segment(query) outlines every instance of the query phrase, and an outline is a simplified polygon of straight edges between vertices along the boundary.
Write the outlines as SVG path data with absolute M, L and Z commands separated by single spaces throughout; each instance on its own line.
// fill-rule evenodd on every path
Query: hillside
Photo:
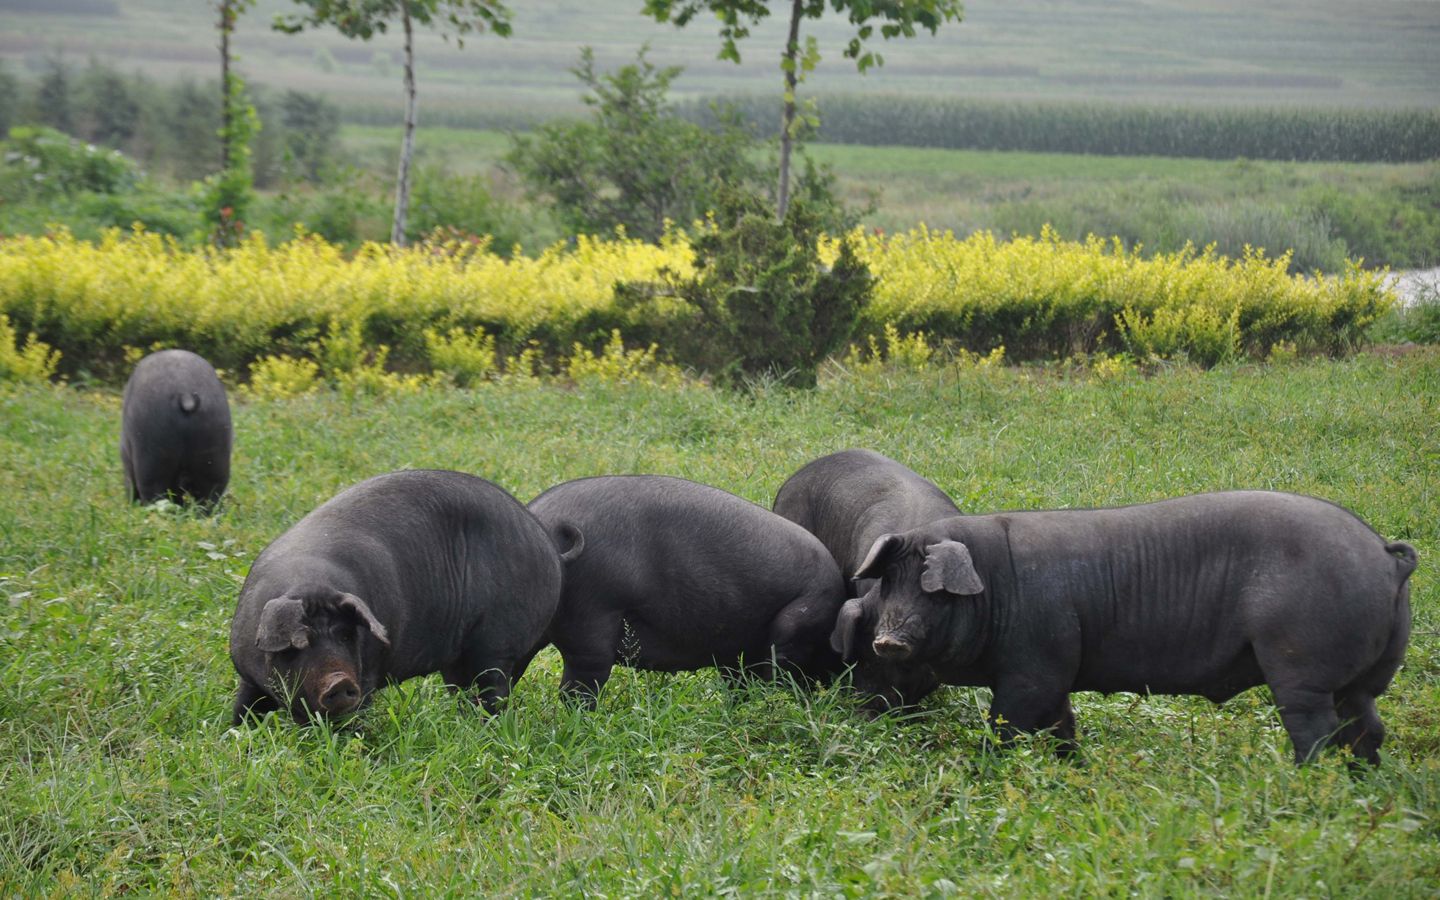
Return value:
M 834 16 L 814 28 L 826 57 L 811 87 L 816 92 L 877 91 L 972 96 L 1133 100 L 1196 103 L 1435 106 L 1439 103 L 1440 0 L 1396 0 L 1247 3 L 1225 0 L 976 0 L 967 4 L 965 22 L 930 37 L 879 47 L 888 59 L 884 69 L 860 77 L 838 51 L 848 28 Z M 686 65 L 677 93 L 773 92 L 783 22 L 769 20 L 743 44 L 744 66 L 717 61 L 714 27 L 699 20 L 684 32 L 656 24 L 638 13 L 639 0 L 556 0 L 544 3 L 515 3 L 515 35 L 507 41 L 474 36 L 462 50 L 429 33 L 418 42 L 423 105 L 431 111 L 464 109 L 514 113 L 523 118 L 575 109 L 576 85 L 568 71 L 582 42 L 594 46 L 602 66 L 626 59 L 646 41 L 656 62 Z M 76 64 L 93 57 L 161 79 L 214 77 L 218 68 L 211 6 L 189 0 L 0 0 L 0 57 L 15 71 L 34 76 L 57 53 Z M 258 83 L 324 92 L 352 110 L 399 105 L 399 39 L 394 33 L 366 43 L 347 41 L 330 30 L 289 37 L 268 28 L 273 16 L 294 6 L 283 0 L 262 0 L 243 19 L 235 44 L 242 70 Z

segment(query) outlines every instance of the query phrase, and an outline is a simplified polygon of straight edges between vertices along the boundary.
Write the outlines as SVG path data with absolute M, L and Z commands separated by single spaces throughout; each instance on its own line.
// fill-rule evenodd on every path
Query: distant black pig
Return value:
M 168 497 L 180 503 L 191 497 L 207 507 L 218 501 L 228 485 L 233 437 L 232 422 L 225 391 L 213 367 L 204 358 L 185 350 L 172 349 L 152 353 L 139 361 L 127 382 L 123 396 L 120 452 L 128 490 L 133 500 L 146 504 Z
M 475 687 L 487 708 L 493 711 L 524 671 L 560 597 L 561 571 L 559 556 L 544 529 L 518 501 L 487 480 L 457 472 L 417 469 L 377 476 L 345 490 L 317 508 L 260 552 L 243 586 L 231 630 L 230 651 L 240 679 L 233 720 L 288 707 L 298 722 L 356 711 L 381 684 L 439 671 L 453 688 Z
M 844 596 L 844 583 L 836 563 L 814 535 L 767 510 L 719 489 L 673 477 L 633 475 L 586 478 L 555 486 L 532 501 L 529 507 L 553 535 L 564 562 L 564 588 L 560 607 L 546 635 L 563 657 L 562 689 L 593 703 L 616 661 L 638 669 L 675 671 L 714 666 L 733 672 L 743 665 L 771 675 L 774 667 L 808 678 L 831 678 L 839 666 L 826 641 Z
M 850 449 L 823 456 L 803 466 L 783 484 L 775 498 L 774 511 L 816 535 L 831 553 L 845 576 L 857 571 L 871 547 L 882 534 L 904 531 L 960 514 L 960 510 L 940 488 L 902 464 L 871 450 Z M 874 578 L 851 582 L 850 599 L 841 607 L 831 645 L 846 663 L 857 663 L 852 677 L 856 689 L 871 696 L 868 708 L 879 710 L 917 702 L 936 688 L 939 679 L 925 666 L 897 667 L 879 659 L 871 649 L 877 600 Z
M 1349 510 L 1315 498 L 1274 492 L 1242 491 L 1206 494 L 1113 509 L 1017 512 L 951 518 L 876 540 L 857 575 L 881 578 L 873 650 L 896 665 L 931 667 L 946 683 L 990 685 L 995 690 L 989 716 L 1003 734 L 1053 729 L 1065 748 L 1073 747 L 1075 724 L 1069 701 L 1070 691 L 1198 694 L 1218 703 L 1258 683 L 1269 684 L 1300 763 L 1331 744 L 1348 747 L 1361 759 L 1377 764 L 1385 730 L 1374 706 L 1404 658 L 1410 626 L 1407 580 L 1417 564 L 1416 550 L 1404 542 L 1388 543 Z

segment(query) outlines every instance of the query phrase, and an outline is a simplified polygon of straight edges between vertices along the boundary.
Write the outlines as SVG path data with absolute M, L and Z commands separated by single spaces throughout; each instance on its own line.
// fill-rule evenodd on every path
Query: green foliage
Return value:
M 433 329 L 426 329 L 424 333 L 427 357 L 433 370 L 448 377 L 456 384 L 462 387 L 471 386 L 498 375 L 498 360 L 494 338 L 481 327 L 469 332 L 458 326 L 453 328 L 446 334 L 442 334 Z
M 815 139 L 829 143 L 1129 156 L 1153 155 L 1231 160 L 1238 158 L 1275 160 L 1409 162 L 1440 158 L 1440 113 L 1432 109 L 1384 109 L 1277 106 L 1259 107 L 1219 107 L 1194 104 L 1165 106 L 1071 101 L 1024 101 L 981 99 L 932 93 L 834 95 L 815 98 L 820 126 Z M 735 109 L 745 122 L 765 135 L 776 132 L 773 98 L 752 94 L 693 100 L 679 108 L 682 115 L 703 123 L 711 103 L 720 102 Z
M 777 223 L 759 196 L 726 194 L 713 223 L 693 238 L 695 276 L 683 278 L 670 271 L 662 285 L 617 285 L 617 294 L 622 305 L 652 310 L 666 295 L 681 299 L 693 313 L 675 320 L 678 331 L 665 344 L 731 383 L 764 376 L 800 386 L 814 386 L 819 364 L 848 341 L 873 290 L 871 273 L 847 239 L 841 241 L 833 263 L 823 264 L 818 247 L 821 235 L 818 221 L 802 202 L 793 203 L 783 222 Z
M 657 242 L 671 222 L 685 226 L 714 208 L 722 188 L 753 189 L 761 183 L 761 171 L 750 158 L 754 142 L 745 131 L 722 121 L 711 131 L 674 117 L 666 95 L 681 68 L 658 68 L 646 59 L 645 47 L 637 53 L 636 61 L 610 73 L 596 73 L 592 51 L 583 47 L 580 62 L 572 71 L 588 91 L 583 101 L 592 108 L 590 121 L 554 123 L 540 127 L 532 136 L 517 136 L 505 162 L 519 174 L 534 198 L 552 201 L 563 227 L 577 233 L 600 234 L 621 226 L 629 235 Z
M 140 74 L 125 74 L 110 65 L 93 60 L 83 69 L 70 69 L 62 60 L 55 63 L 74 86 L 67 92 L 72 113 L 70 135 L 93 144 L 120 150 L 140 163 L 150 174 L 192 182 L 212 174 L 221 153 L 221 92 L 216 81 L 200 83 L 187 79 L 157 84 Z M 324 156 L 319 142 L 336 138 L 333 130 L 325 131 L 326 116 L 333 124 L 337 108 L 315 95 L 303 94 L 288 99 L 307 107 L 312 116 L 295 119 L 295 134 L 286 123 L 286 98 L 260 86 L 247 91 L 266 127 L 251 136 L 255 182 L 260 187 L 272 186 L 282 178 L 287 152 L 301 146 L 306 166 Z M 5 99 L 5 73 L 0 69 L 0 120 L 4 120 L 7 99 L 14 111 L 10 124 L 40 123 L 37 111 L 41 104 L 38 83 L 12 81 L 15 96 Z
M 46 69 L 36 89 L 33 109 L 34 121 L 41 125 L 47 126 L 68 134 L 74 129 L 74 118 L 72 106 L 74 93 L 68 69 L 61 58 L 53 57 L 46 61 Z
M 826 12 L 827 0 L 795 0 L 790 5 L 788 35 L 780 60 L 783 79 L 781 133 L 776 200 L 777 218 L 785 218 L 790 202 L 792 141 L 797 141 L 820 124 L 811 104 L 799 105 L 796 99 L 797 86 L 820 62 L 819 44 L 814 36 L 807 36 L 802 45 L 799 34 L 802 19 L 818 19 Z M 856 31 L 845 47 L 844 55 L 854 60 L 859 71 L 883 64 L 883 56 L 864 47 L 878 26 L 883 38 L 914 37 L 917 25 L 934 34 L 942 22 L 962 19 L 961 0 L 828 0 L 837 13 L 844 12 Z M 762 0 L 646 0 L 644 11 L 660 22 L 671 22 L 682 28 L 698 13 L 708 10 L 719 19 L 722 45 L 718 57 L 740 63 L 738 41 L 749 34 L 749 28 L 770 15 L 770 5 Z
M 18 123 L 21 96 L 19 80 L 12 74 L 4 61 L 0 59 L 0 134 L 7 134 L 12 126 Z
M 915 332 L 902 336 L 893 323 L 885 323 L 880 340 L 873 334 L 866 336 L 866 350 L 859 345 L 851 345 L 845 359 L 845 368 L 850 371 L 865 372 L 876 372 L 884 370 L 921 371 L 929 367 L 935 355 L 935 349 L 929 342 L 924 332 Z
M 1385 344 L 1413 343 L 1420 344 L 1440 344 L 1440 290 L 1432 282 L 1419 290 L 1418 295 L 1410 305 L 1394 309 L 1376 323 L 1372 331 L 1372 338 L 1375 342 Z
M 274 400 L 289 399 L 314 393 L 320 387 L 319 366 L 312 360 L 284 355 L 267 355 L 258 359 L 250 368 L 249 379 L 243 390 L 246 395 L 257 399 Z
M 1343 242 L 1349 255 L 1363 259 L 1370 265 L 1400 267 L 1429 267 L 1440 265 L 1440 166 L 1435 166 L 1435 177 L 1410 183 L 1391 181 L 1368 185 L 1364 191 L 1347 182 L 1314 185 L 1305 192 L 1305 199 L 1323 216 L 1335 238 Z
M 626 349 L 619 330 L 611 331 L 610 338 L 598 354 L 576 342 L 573 346 L 572 355 L 565 365 L 565 373 L 575 384 L 600 383 L 619 385 L 641 383 L 672 385 L 682 382 L 682 374 L 677 367 L 661 362 L 657 357 L 658 345 L 653 343 L 645 348 Z
M 182 181 L 198 181 L 214 173 L 219 161 L 221 149 L 222 105 L 219 88 L 213 83 L 200 84 L 186 79 L 173 88 L 169 100 L 162 112 L 164 119 L 163 129 L 167 136 L 183 153 L 171 159 L 172 174 Z
M 357 172 L 346 170 L 335 173 L 325 186 L 312 190 L 302 189 L 287 191 L 268 201 L 262 201 L 260 206 L 270 225 L 270 234 L 282 235 L 299 225 L 303 227 L 305 233 L 317 235 L 329 241 L 349 245 L 368 240 L 379 240 L 388 235 L 389 200 L 381 195 L 371 179 L 364 178 Z
M 489 189 L 489 177 L 453 175 L 428 167 L 417 167 L 406 234 L 413 241 L 424 239 L 434 242 L 469 237 L 491 236 L 495 252 L 508 257 L 516 246 L 533 242 L 533 236 L 541 227 L 533 214 L 496 198 Z
M 1228 316 L 1213 308 L 1198 306 L 1179 308 L 1158 308 L 1149 317 L 1128 307 L 1116 317 L 1116 326 L 1132 357 L 1144 360 L 1189 359 L 1208 367 L 1236 359 L 1241 349 L 1240 308 L 1236 306 Z
M 827 5 L 846 16 L 855 31 L 846 44 L 842 55 L 854 61 L 860 71 L 883 64 L 884 57 L 864 46 L 878 31 L 884 39 L 915 36 L 918 27 L 934 34 L 945 21 L 960 21 L 963 7 L 959 0 L 827 0 L 799 0 L 799 13 L 802 18 L 817 19 L 824 15 Z M 718 57 L 740 63 L 739 42 L 750 34 L 750 29 L 770 15 L 773 4 L 760 0 L 645 0 L 644 12 L 660 22 L 671 22 L 682 28 L 701 12 L 711 13 L 719 20 L 721 45 Z M 783 9 L 790 4 L 777 4 Z
M 143 122 L 141 105 L 129 81 L 117 71 L 93 59 L 81 75 L 77 116 L 78 134 L 84 134 L 91 142 L 117 148 L 129 145 L 136 136 Z
M 45 199 L 75 195 L 84 192 L 112 194 L 131 190 L 139 184 L 140 174 L 137 166 L 118 151 L 101 149 L 69 137 L 51 128 L 40 126 L 18 126 L 10 130 L 8 140 L 0 144 L 0 164 L 5 168 L 0 186 L 0 196 L 12 202 L 30 197 Z
M 385 34 L 392 23 L 407 10 L 411 19 L 424 26 L 437 25 L 457 35 L 457 41 L 463 45 L 463 34 L 488 30 L 502 37 L 511 34 L 510 11 L 501 0 L 294 0 L 305 12 L 275 16 L 274 27 L 278 30 L 293 34 L 307 27 L 333 26 L 346 37 L 370 40 L 376 33 Z
M 396 373 L 386 370 L 391 347 L 367 341 L 359 320 L 341 321 L 331 320 L 326 335 L 310 346 L 322 373 L 343 395 L 352 398 L 360 396 L 376 397 L 418 391 L 429 380 L 420 375 Z
M 18 343 L 16 332 L 7 316 L 0 314 L 0 381 L 19 381 L 42 382 L 47 381 L 55 375 L 61 354 L 42 341 L 32 332 L 27 336 L 23 346 Z
M 320 96 L 287 89 L 280 99 L 280 108 L 285 158 L 284 167 L 289 174 L 314 184 L 321 183 L 334 164 L 339 136 L 339 113 L 336 105 Z
M 824 381 L 815 393 L 764 388 L 745 395 L 634 384 L 617 390 L 527 383 L 357 402 L 325 392 L 301 402 L 237 401 L 235 471 L 221 516 L 134 507 L 125 499 L 114 447 L 120 401 L 113 391 L 11 387 L 0 402 L 0 760 L 0 881 L 8 895 L 259 896 L 416 896 L 1233 897 L 1431 897 L 1440 858 L 1440 629 L 1440 524 L 1428 486 L 1440 483 L 1432 433 L 1440 410 L 1440 354 L 1424 349 L 1399 358 L 1374 355 L 1273 367 L 1164 367 L 1148 377 L 1101 378 L 1054 368 L 946 369 Z M 375 473 L 420 466 L 478 472 L 525 500 L 559 481 L 607 472 L 679 473 L 768 506 L 785 477 L 816 456 L 850 446 L 875 447 L 932 479 L 966 510 L 1108 506 L 1246 485 L 1324 496 L 1355 510 L 1388 538 L 1413 542 L 1423 560 L 1410 583 L 1414 625 L 1404 666 L 1378 704 L 1389 731 L 1380 770 L 1351 775 L 1337 756 L 1301 771 L 1290 765 L 1288 740 L 1266 690 L 1252 689 L 1218 707 L 1201 698 L 1076 693 L 1082 752 L 1077 763 L 1056 760 L 1038 739 L 1001 754 L 983 750 L 985 689 L 944 687 L 912 715 L 861 718 L 841 688 L 809 692 L 759 685 L 731 687 L 712 671 L 655 674 L 618 668 L 593 712 L 577 711 L 559 699 L 560 659 L 548 648 L 537 657 L 498 717 L 460 704 L 435 675 L 380 689 L 371 708 L 345 725 L 299 728 L 275 716 L 255 728 L 228 729 L 235 674 L 227 654 L 231 615 L 245 570 L 268 542 L 339 490 Z
M 260 121 L 255 107 L 247 101 L 243 79 L 231 72 L 227 89 L 228 122 L 219 131 L 228 165 L 222 170 L 203 181 L 201 207 L 210 231 L 210 242 L 223 247 L 236 245 L 244 236 L 248 216 L 255 199 L 253 175 L 251 165 L 251 141 L 260 129 Z

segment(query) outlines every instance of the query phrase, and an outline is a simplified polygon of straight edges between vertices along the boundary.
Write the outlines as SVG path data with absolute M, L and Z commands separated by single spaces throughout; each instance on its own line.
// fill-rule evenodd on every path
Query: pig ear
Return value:
M 964 544 L 951 540 L 945 540 L 927 547 L 920 587 L 926 592 L 931 593 L 942 590 L 954 594 L 967 596 L 981 594 L 984 590 L 984 586 L 974 566 L 970 552 Z
M 300 598 L 286 595 L 270 599 L 262 609 L 255 644 L 262 651 L 273 653 L 292 648 L 303 649 L 309 645 L 310 629 L 304 624 L 304 604 Z
M 554 528 L 553 540 L 560 555 L 562 562 L 569 562 L 578 557 L 584 551 L 585 541 L 583 533 L 578 526 L 566 521 L 560 521 Z
M 864 578 L 879 578 L 884 567 L 891 555 L 903 545 L 903 539 L 900 534 L 882 534 L 872 546 L 864 560 L 853 575 L 851 580 L 856 580 Z
M 863 601 L 859 598 L 851 598 L 843 604 L 838 614 L 835 626 L 830 637 L 830 645 L 835 652 L 839 653 L 844 662 L 853 662 L 855 658 L 853 652 L 856 634 L 863 616 Z
M 375 637 L 387 647 L 391 646 L 387 631 L 384 625 L 380 623 L 368 606 L 359 598 L 352 594 L 342 592 L 340 601 L 337 605 L 339 609 L 351 611 L 359 617 Z

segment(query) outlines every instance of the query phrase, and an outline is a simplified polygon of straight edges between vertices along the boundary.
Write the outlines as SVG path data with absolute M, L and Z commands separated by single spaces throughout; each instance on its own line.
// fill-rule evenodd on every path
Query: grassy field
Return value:
M 1346 256 L 1363 257 L 1371 264 L 1419 267 L 1440 264 L 1440 163 L 1405 164 L 1294 163 L 1243 160 L 1225 161 L 1155 157 L 1124 157 L 817 144 L 808 149 L 816 160 L 833 166 L 845 197 L 860 204 L 874 194 L 877 208 L 864 224 L 888 231 L 904 231 L 919 222 L 963 234 L 984 227 L 1002 234 L 1037 234 L 1048 221 L 1064 236 L 1079 240 L 1091 231 L 1166 252 L 1180 249 L 1188 239 L 1201 246 L 1214 240 L 1223 254 L 1239 257 L 1247 243 L 1278 253 L 1294 247 L 1298 268 L 1338 270 Z M 419 162 L 462 175 L 489 175 L 496 195 L 511 200 L 520 198 L 515 183 L 497 164 L 511 145 L 504 132 L 425 127 L 416 136 Z M 343 152 L 360 167 L 373 172 L 390 172 L 399 149 L 400 128 L 350 125 L 342 129 Z
M 0 804 L 0 893 L 623 895 L 758 893 L 935 896 L 1433 896 L 1440 885 L 1440 554 L 1439 355 L 1432 351 L 1264 367 L 1165 368 L 1153 377 L 1094 378 L 1052 368 L 832 376 L 815 392 L 504 385 L 353 404 L 334 397 L 236 404 L 236 476 L 222 513 L 211 519 L 125 503 L 116 451 L 120 401 L 111 391 L 6 387 L 0 398 Z M 341 487 L 392 468 L 438 466 L 485 474 L 525 500 L 559 480 L 605 472 L 664 472 L 710 482 L 767 505 L 781 481 L 809 458 L 847 446 L 874 446 L 932 477 L 968 510 L 1112 504 L 1238 486 L 1313 492 L 1350 506 L 1387 536 L 1415 543 L 1423 560 L 1412 582 L 1416 626 L 1405 667 L 1379 705 L 1392 733 L 1381 769 L 1352 778 L 1337 757 L 1298 771 L 1266 691 L 1253 689 L 1218 709 L 1199 699 L 1077 696 L 1083 761 L 1057 762 L 1039 744 L 992 756 L 978 750 L 986 691 L 945 689 L 910 720 L 857 718 L 838 689 L 807 695 L 761 686 L 731 692 L 715 675 L 616 674 L 593 715 L 557 701 L 557 660 L 549 650 L 493 721 L 458 707 L 433 678 L 381 691 L 372 710 L 345 726 L 301 729 L 273 717 L 254 730 L 226 727 L 234 676 L 226 652 L 229 617 L 248 562 L 271 539 Z
M 1359 5 L 1341 0 L 1259 5 L 1231 0 L 1157 0 L 1145 3 L 1108 0 L 1011 0 L 967 3 L 964 23 L 942 27 L 937 37 L 874 43 L 887 59 L 883 70 L 861 77 L 839 51 L 854 29 L 833 13 L 804 32 L 818 38 L 825 57 L 811 84 L 821 90 L 1250 104 L 1435 105 L 1440 66 L 1430 49 L 1440 35 L 1440 18 L 1432 1 L 1375 0 Z M 433 114 L 470 119 L 528 119 L 578 109 L 578 91 L 569 72 L 581 44 L 592 45 L 603 68 L 630 58 L 643 42 L 651 43 L 655 62 L 688 67 L 676 89 L 689 94 L 779 91 L 777 64 L 786 24 L 778 14 L 763 22 L 743 44 L 744 66 L 716 60 L 717 28 L 706 15 L 681 32 L 642 16 L 634 0 L 555 0 L 514 4 L 514 36 L 505 41 L 476 35 L 460 50 L 428 31 L 417 36 L 421 104 Z M 42 71 L 46 56 L 94 57 L 162 79 L 218 77 L 213 16 L 208 6 L 183 0 L 10 0 L 0 32 L 0 58 L 27 72 Z M 240 20 L 234 46 L 242 71 L 259 83 L 325 93 L 361 115 L 400 109 L 399 29 L 368 42 L 347 41 L 331 29 L 291 37 L 270 30 L 273 15 L 296 10 L 288 0 L 262 0 Z

